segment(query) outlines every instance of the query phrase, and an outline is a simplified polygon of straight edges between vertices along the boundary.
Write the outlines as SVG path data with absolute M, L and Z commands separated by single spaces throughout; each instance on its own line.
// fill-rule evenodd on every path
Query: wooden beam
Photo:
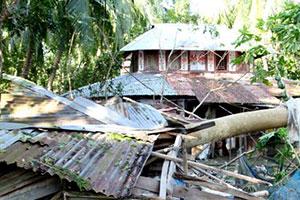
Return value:
M 221 169 L 206 165 L 205 164 L 191 161 L 187 161 L 188 165 L 198 167 L 203 169 L 208 170 L 214 171 L 219 173 L 222 174 L 240 179 L 245 180 L 252 183 L 259 184 L 265 184 L 271 186 L 272 186 L 272 184 L 266 181 L 265 181 L 255 178 L 243 175 L 233 172 Z M 151 155 L 154 156 L 165 159 L 174 161 L 175 162 L 183 163 L 183 160 L 178 158 L 175 158 L 170 156 L 155 152 L 152 152 Z
M 221 184 L 209 181 L 202 178 L 193 176 L 178 174 L 176 174 L 176 178 L 177 177 L 184 180 L 190 184 L 197 185 L 208 188 L 215 191 L 227 193 L 232 195 L 238 197 L 249 200 L 258 200 L 261 199 L 252 194 L 246 192 L 240 189 L 234 187 L 228 184 Z
M 173 179 L 173 175 L 176 170 L 176 166 L 174 162 L 175 161 L 165 160 L 162 167 L 161 176 L 160 186 L 159 197 L 163 199 L 166 199 L 167 195 L 167 192 L 172 193 L 172 187 L 171 180 Z M 174 148 L 167 154 L 172 157 L 176 157 L 178 153 L 178 150 L 181 145 L 182 141 L 182 139 L 181 135 L 177 135 L 174 144 Z
M 215 199 L 222 200 L 230 200 L 230 198 L 228 198 L 215 194 L 210 193 L 203 191 L 200 190 L 196 188 L 195 188 L 177 187 L 174 188 L 174 193 L 173 197 L 180 198 L 180 199 L 197 200 L 201 199 L 210 200 L 217 200 Z
M 1 197 L 0 196 L 0 200 L 11 199 L 9 200 L 29 199 L 37 199 L 48 196 L 49 195 L 58 192 L 61 188 L 61 184 L 60 184 L 58 179 L 53 177 L 36 183 L 34 183 L 31 185 L 20 189 Z

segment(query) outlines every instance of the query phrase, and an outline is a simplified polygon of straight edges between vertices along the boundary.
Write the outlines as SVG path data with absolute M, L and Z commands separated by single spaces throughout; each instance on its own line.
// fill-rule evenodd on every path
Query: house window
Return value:
M 190 54 L 190 70 L 193 71 L 205 71 L 206 67 L 207 60 L 207 56 L 206 52 L 202 51 L 191 51 Z
M 167 59 L 167 67 L 169 71 L 175 71 L 180 69 L 181 67 L 181 57 L 180 59 L 181 55 L 180 56 L 181 52 L 181 51 L 169 51 L 167 57 L 166 55 Z
M 164 50 L 160 50 L 159 53 L 159 71 L 165 71 L 166 69 L 166 52 Z
M 143 71 L 144 69 L 144 52 L 140 50 L 138 53 L 138 67 L 139 71 Z
M 159 52 L 157 51 L 145 51 L 144 54 L 144 71 L 158 71 L 159 69 Z
M 228 64 L 228 52 L 226 51 L 216 51 L 215 54 L 215 62 L 216 70 L 225 71 L 227 70 Z
M 186 71 L 188 70 L 188 52 L 186 51 L 181 51 L 181 70 Z
M 235 65 L 234 61 L 236 57 L 236 52 L 234 51 L 230 51 L 229 54 L 229 72 L 236 72 L 236 63 Z

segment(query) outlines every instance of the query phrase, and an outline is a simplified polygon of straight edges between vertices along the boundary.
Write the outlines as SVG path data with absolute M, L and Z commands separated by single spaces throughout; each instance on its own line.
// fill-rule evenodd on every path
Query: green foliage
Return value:
M 109 133 L 107 137 L 108 139 L 117 141 L 121 142 L 122 141 L 130 141 L 133 139 L 129 137 L 118 133 Z
M 197 24 L 198 18 L 198 17 L 199 16 L 190 14 L 189 9 L 189 1 L 185 0 L 177 0 L 175 3 L 174 8 L 170 9 L 168 9 L 165 13 L 162 18 L 162 21 L 165 23 L 188 23 Z
M 286 177 L 287 173 L 286 171 L 279 171 L 279 172 L 275 174 L 275 182 L 279 182 L 280 181 L 285 177 Z
M 287 141 L 288 137 L 287 129 L 285 128 L 281 128 L 276 131 L 264 134 L 264 135 L 259 138 L 257 145 L 258 150 L 261 150 L 267 147 L 267 144 L 272 140 L 270 139 L 274 140 L 272 141 L 275 146 L 281 144 L 285 143 Z
M 252 64 L 255 75 L 252 81 L 260 81 L 268 84 L 267 77 L 274 77 L 277 82 L 278 87 L 282 89 L 286 89 L 282 78 L 286 78 L 298 80 L 300 79 L 300 68 L 298 67 L 300 63 L 300 4 L 290 2 L 285 4 L 284 9 L 280 12 L 271 16 L 266 20 L 258 20 L 257 26 L 258 32 L 255 34 L 251 32 L 246 28 L 244 28 L 240 31 L 241 35 L 236 42 L 236 46 L 240 46 L 246 44 L 252 47 L 242 56 L 235 62 L 241 63 L 243 62 Z M 288 99 L 288 95 L 285 90 L 283 97 L 286 101 Z
M 265 134 L 259 138 L 258 142 L 256 146 L 259 151 L 272 148 L 276 151 L 276 153 L 274 157 L 277 162 L 279 167 L 276 173 L 274 174 L 276 181 L 280 181 L 286 174 L 286 172 L 284 168 L 283 167 L 287 160 L 289 161 L 292 157 L 293 157 L 294 153 L 288 140 L 288 133 L 286 128 L 281 128 L 276 131 Z
M 19 1 L 6 1 L 6 6 L 10 16 L 4 21 L 0 34 L 3 35 L 0 47 L 3 53 L 4 61 L 4 66 L 3 71 L 8 74 L 21 75 L 26 65 L 29 66 L 29 72 L 28 79 L 42 86 L 52 85 L 55 92 L 62 93 L 75 88 L 99 81 L 104 81 L 119 74 L 119 71 L 122 60 L 119 50 L 124 44 L 130 41 L 145 30 L 148 25 L 148 21 L 133 1 L 127 0 L 118 1 L 112 0 L 48 0 L 42 1 L 32 0 L 23 0 Z M 52 83 L 48 81 L 53 74 L 54 80 Z M 0 83 L 2 89 L 7 86 L 2 83 Z
M 148 4 L 144 5 L 144 7 L 148 6 L 150 8 L 147 8 L 148 12 L 152 14 L 154 16 L 148 16 L 153 20 L 150 20 L 154 23 L 186 23 L 197 24 L 199 19 L 199 16 L 190 13 L 190 4 L 188 0 L 176 0 L 174 4 L 175 5 L 173 5 L 169 7 L 163 6 L 164 2 L 163 0 L 148 0 Z
M 272 33 L 272 38 L 271 38 L 274 43 L 275 41 L 278 47 L 278 48 L 282 49 L 281 52 L 283 52 L 288 55 L 295 55 L 299 56 L 300 54 L 299 49 L 300 51 L 300 7 L 299 3 L 287 3 L 283 11 L 269 18 L 266 23 L 266 28 L 270 30 Z

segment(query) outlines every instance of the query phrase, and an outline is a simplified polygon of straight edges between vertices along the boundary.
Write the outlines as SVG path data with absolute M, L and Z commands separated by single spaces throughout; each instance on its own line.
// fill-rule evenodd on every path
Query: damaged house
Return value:
M 230 199 L 235 196 L 247 199 L 259 199 L 254 195 L 237 189 L 233 187 L 225 194 L 221 195 L 217 192 L 196 187 L 188 187 L 183 180 L 192 181 L 190 176 L 184 178 L 180 172 L 183 168 L 182 162 L 187 162 L 177 157 L 181 154 L 183 122 L 176 118 L 168 117 L 168 114 L 159 111 L 148 105 L 135 102 L 117 102 L 102 106 L 82 97 L 77 97 L 71 100 L 57 95 L 24 79 L 4 74 L 3 78 L 9 81 L 11 86 L 5 93 L 1 93 L 0 114 L 0 199 L 91 199 L 122 199 L 127 198 L 148 199 L 159 198 L 163 199 L 172 198 L 197 199 L 201 196 L 205 199 Z M 271 185 L 269 182 L 192 161 L 187 163 L 200 172 L 215 170 L 226 175 L 248 181 L 253 184 Z M 203 179 L 205 187 L 226 192 L 228 186 Z M 193 130 L 185 127 L 187 134 Z M 218 180 L 213 175 L 208 176 Z
M 242 54 L 248 47 L 242 46 L 237 48 L 233 44 L 239 35 L 238 31 L 229 29 L 224 26 L 204 25 L 197 26 L 185 24 L 159 24 L 153 26 L 150 30 L 139 36 L 120 50 L 124 52 L 125 60 L 122 72 L 124 74 L 105 83 L 95 83 L 75 90 L 71 93 L 66 94 L 67 97 L 74 97 L 81 96 L 98 101 L 117 95 L 131 98 L 131 99 L 148 104 L 181 117 L 185 120 L 199 120 L 219 117 L 241 112 L 272 107 L 279 104 L 282 90 L 278 89 L 274 81 L 273 86 L 268 86 L 262 83 L 251 83 L 252 74 L 251 67 L 247 64 L 234 64 L 234 60 Z M 286 80 L 286 87 L 290 95 L 295 96 L 300 96 L 300 87 L 298 83 Z M 247 147 L 246 140 L 243 142 L 240 137 L 239 143 L 243 143 Z M 235 146 L 236 141 L 234 139 L 232 146 Z
M 251 67 L 247 64 L 234 65 L 233 60 L 243 53 L 248 47 L 242 47 L 236 48 L 233 44 L 239 35 L 238 31 L 229 29 L 224 26 L 208 25 L 201 25 L 197 26 L 186 24 L 159 24 L 153 26 L 150 30 L 139 36 L 120 50 L 124 52 L 125 58 L 123 69 L 123 75 L 117 77 L 106 83 L 96 83 L 77 89 L 64 95 L 68 97 L 74 97 L 81 96 L 92 99 L 98 100 L 116 95 L 126 96 L 139 101 L 155 105 L 161 103 L 161 99 L 165 97 L 186 110 L 193 111 L 204 119 L 207 109 L 214 109 L 216 113 L 215 117 L 221 116 L 224 111 L 219 105 L 232 112 L 240 112 L 247 107 L 255 108 L 257 105 L 261 107 L 278 104 L 281 91 L 274 86 L 270 87 L 260 83 L 251 83 L 252 72 Z M 299 88 L 298 84 L 291 81 L 287 81 L 287 88 L 289 93 L 293 96 L 299 96 Z M 195 110 L 200 101 L 202 106 Z
M 189 134 L 215 124 L 211 122 L 204 122 L 204 124 L 191 123 L 157 110 L 149 105 L 136 102 L 114 102 L 103 106 L 83 97 L 77 97 L 71 100 L 57 95 L 24 79 L 4 74 L 3 78 L 11 82 L 11 88 L 6 92 L 1 94 L 0 115 L 0 199 L 103 199 L 122 199 L 126 198 L 149 199 L 157 198 L 164 199 L 170 198 L 195 199 L 229 199 L 236 198 L 260 200 L 261 194 L 249 193 L 219 179 L 214 173 L 224 176 L 247 181 L 247 184 L 270 186 L 270 182 L 262 179 L 207 165 L 187 156 L 183 143 L 184 137 L 182 133 Z M 189 166 L 190 170 L 187 174 L 185 166 Z
M 264 171 L 254 165 L 255 175 L 229 168 L 229 163 L 223 163 L 219 166 L 209 165 L 196 159 L 192 152 L 186 152 L 196 145 L 185 146 L 188 141 L 203 144 L 219 140 L 214 137 L 203 137 L 201 130 L 214 131 L 221 120 L 203 120 L 239 112 L 275 106 L 279 103 L 280 91 L 262 84 L 250 84 L 251 70 L 248 65 L 233 66 L 231 60 L 242 53 L 243 49 L 236 49 L 229 43 L 222 43 L 223 39 L 227 41 L 235 34 L 220 27 L 199 26 L 166 24 L 157 26 L 142 35 L 122 49 L 130 62 L 127 69 L 127 73 L 104 83 L 97 83 L 84 87 L 62 96 L 57 95 L 24 79 L 4 74 L 3 78 L 10 82 L 11 86 L 8 91 L 0 94 L 0 199 L 113 199 L 135 198 L 140 199 L 172 199 L 176 198 L 185 199 L 250 199 L 257 200 L 266 197 L 268 193 L 265 189 L 272 185 L 272 179 L 265 179 Z M 281 107 L 269 109 L 271 113 L 281 113 L 279 127 L 286 126 L 288 109 Z M 295 82 L 286 81 L 290 93 L 297 96 L 300 88 Z M 244 181 L 244 186 L 257 186 L 254 192 L 250 192 L 240 185 L 240 181 Z M 237 146 L 246 146 L 247 140 L 239 139 Z M 105 101 L 107 97 L 117 96 L 123 97 Z M 228 133 L 223 139 L 233 136 Z M 242 157 L 235 157 L 231 163 Z M 270 121 L 274 121 L 271 117 L 265 118 Z M 196 138 L 196 133 L 202 137 Z M 199 38 L 205 42 L 199 42 Z

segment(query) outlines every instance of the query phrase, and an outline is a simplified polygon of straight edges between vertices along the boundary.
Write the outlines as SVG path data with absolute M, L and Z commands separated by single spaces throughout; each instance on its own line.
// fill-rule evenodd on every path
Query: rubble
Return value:
M 0 110 L 0 184 L 0 199 L 17 199 L 21 197 L 28 199 L 46 198 L 53 199 L 74 199 L 78 198 L 91 199 L 107 198 L 180 199 L 263 199 L 267 198 L 269 194 L 268 189 L 274 184 L 274 177 L 267 177 L 267 169 L 257 164 L 255 169 L 259 176 L 241 171 L 229 169 L 230 166 L 239 169 L 246 165 L 251 172 L 252 166 L 245 156 L 256 153 L 255 149 L 237 154 L 235 158 L 220 163 L 216 166 L 207 164 L 196 156 L 191 155 L 191 147 L 253 131 L 284 126 L 288 124 L 287 118 L 288 114 L 286 107 L 280 107 L 256 112 L 283 112 L 282 118 L 276 119 L 282 122 L 274 126 L 269 124 L 235 132 L 226 134 L 220 130 L 216 136 L 209 132 L 210 128 L 216 132 L 223 119 L 201 121 L 197 119 L 188 119 L 169 113 L 167 108 L 158 110 L 149 105 L 139 103 L 128 98 L 116 99 L 101 105 L 80 96 L 72 100 L 57 95 L 21 78 L 5 75 L 3 77 L 13 83 L 15 88 L 8 94 L 1 94 Z M 236 115 L 232 115 L 230 121 L 234 123 Z M 199 148 L 198 156 L 206 148 Z M 247 189 L 248 186 L 253 186 L 254 190 Z M 207 130 L 210 135 L 205 139 Z M 294 164 L 286 169 L 295 168 Z M 292 126 L 297 127 L 297 123 Z

